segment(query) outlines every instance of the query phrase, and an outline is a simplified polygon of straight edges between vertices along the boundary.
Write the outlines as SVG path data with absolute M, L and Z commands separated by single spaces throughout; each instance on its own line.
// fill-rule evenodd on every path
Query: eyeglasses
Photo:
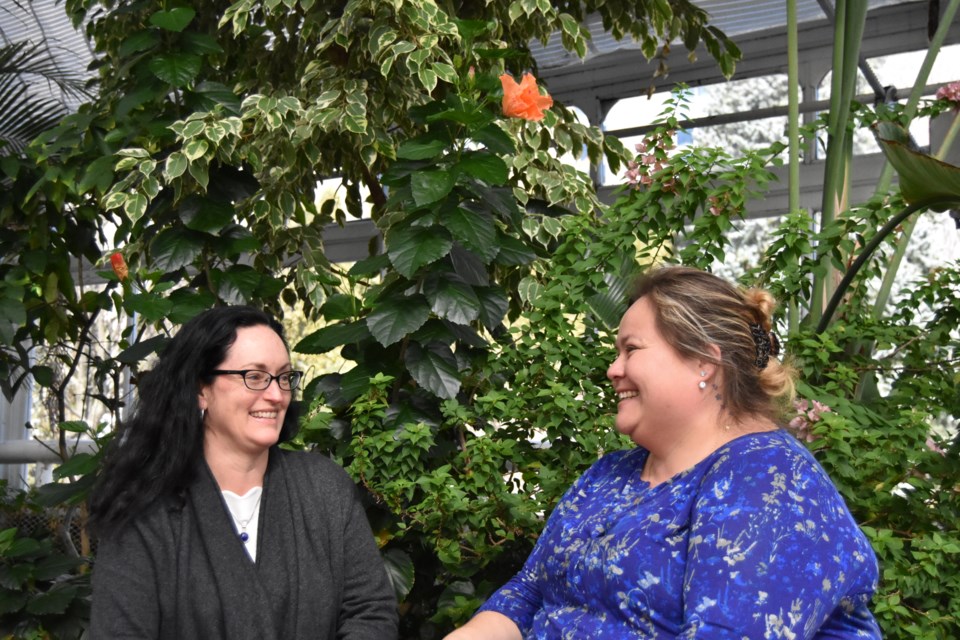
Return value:
M 291 391 L 297 388 L 302 378 L 303 373 L 299 371 L 287 371 L 276 375 L 272 375 L 265 371 L 259 370 L 213 370 L 209 373 L 213 375 L 232 375 L 234 374 L 242 376 L 244 384 L 248 389 L 260 391 L 267 389 L 274 380 L 276 380 L 280 390 Z

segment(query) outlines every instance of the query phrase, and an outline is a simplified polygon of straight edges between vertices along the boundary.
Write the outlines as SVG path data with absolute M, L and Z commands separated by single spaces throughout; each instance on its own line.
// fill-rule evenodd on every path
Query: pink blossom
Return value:
M 928 449 L 943 456 L 946 456 L 946 451 L 942 448 L 934 441 L 932 437 L 928 437 L 925 442 Z
M 944 99 L 954 103 L 955 108 L 960 107 L 960 81 L 956 81 L 940 88 L 936 93 L 936 99 Z
M 830 407 L 815 400 L 814 399 L 812 408 L 809 401 L 805 399 L 794 400 L 794 408 L 797 412 L 797 415 L 789 421 L 789 425 L 794 431 L 797 438 L 809 443 L 817 440 L 820 436 L 813 433 L 813 428 L 815 424 L 821 420 L 821 413 L 831 412 Z

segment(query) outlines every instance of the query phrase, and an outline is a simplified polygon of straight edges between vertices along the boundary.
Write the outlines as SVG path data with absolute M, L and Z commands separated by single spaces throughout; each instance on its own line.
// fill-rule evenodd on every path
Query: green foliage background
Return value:
M 690 3 L 578 2 L 437 3 L 405 0 L 320 3 L 309 0 L 118 4 L 93 0 L 67 0 L 70 15 L 86 19 L 102 65 L 99 96 L 36 140 L 26 154 L 3 157 L 0 305 L 0 384 L 9 396 L 30 376 L 63 400 L 66 381 L 83 359 L 104 383 L 137 373 L 180 323 L 214 304 L 248 302 L 277 312 L 294 305 L 323 326 L 293 347 L 300 354 L 340 354 L 347 367 L 312 379 L 304 391 L 305 417 L 297 446 L 315 448 L 337 459 L 369 493 L 368 512 L 402 604 L 402 638 L 435 638 L 467 617 L 525 559 L 548 512 L 572 481 L 603 452 L 627 445 L 611 429 L 613 401 L 604 377 L 625 288 L 640 264 L 666 260 L 708 268 L 725 254 L 725 233 L 740 222 L 746 200 L 763 191 L 781 147 L 733 158 L 720 149 L 667 149 L 683 112 L 683 97 L 676 98 L 648 143 L 659 169 L 557 105 L 540 124 L 502 116 L 497 75 L 533 66 L 527 42 L 559 32 L 568 50 L 586 52 L 585 14 L 598 11 L 612 33 L 638 36 L 649 58 L 674 37 L 710 53 L 728 74 L 739 53 Z M 784 322 L 787 350 L 803 372 L 802 396 L 831 406 L 813 426 L 813 446 L 878 550 L 884 573 L 875 608 L 888 638 L 953 638 L 960 629 L 957 437 L 933 427 L 960 414 L 955 368 L 960 274 L 955 264 L 930 274 L 881 317 L 873 312 L 869 283 L 884 272 L 898 236 L 877 233 L 903 203 L 894 191 L 838 215 L 817 231 L 807 213 L 791 212 L 745 281 L 770 286 L 802 322 Z M 383 236 L 383 249 L 346 270 L 323 256 L 323 226 L 358 218 L 366 208 Z M 585 148 L 594 165 L 606 158 L 614 172 L 637 160 L 653 179 L 644 188 L 625 188 L 614 206 L 602 206 L 589 179 L 558 159 Z M 884 241 L 854 280 L 835 321 L 820 331 L 810 282 L 846 265 L 873 236 Z M 74 458 L 38 499 L 80 508 L 98 461 L 92 456 Z M 115 359 L 91 358 L 89 326 L 106 309 L 136 316 Z M 74 266 L 83 259 L 101 266 L 106 287 L 83 289 Z M 314 202 L 317 181 L 334 174 L 343 178 L 344 199 Z M 89 429 L 99 440 L 105 426 L 68 422 L 61 409 L 61 450 L 66 457 L 66 434 Z M 120 283 L 104 261 L 116 249 L 126 257 L 133 277 Z M 28 609 L 8 583 L 0 580 L 0 604 L 15 612 Z M 45 345 L 58 368 L 31 360 L 26 344 Z M 96 396 L 118 417 L 125 398 Z M 60 613 L 87 597 L 77 588 Z M 50 585 L 39 584 L 29 598 L 42 597 Z

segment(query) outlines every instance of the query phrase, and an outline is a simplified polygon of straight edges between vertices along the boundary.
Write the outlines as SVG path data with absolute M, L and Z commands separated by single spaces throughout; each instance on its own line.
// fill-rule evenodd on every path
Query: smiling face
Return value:
M 632 305 L 623 316 L 616 341 L 617 357 L 607 370 L 607 376 L 612 382 L 618 397 L 618 409 L 615 423 L 617 430 L 648 449 L 657 443 L 671 440 L 686 428 L 693 411 L 702 405 L 704 394 L 698 387 L 701 368 L 696 360 L 681 357 L 659 332 L 656 326 L 654 311 L 647 298 L 643 297 Z
M 240 374 L 216 375 L 210 384 L 202 387 L 199 394 L 199 407 L 207 412 L 204 421 L 204 449 L 209 453 L 236 453 L 253 456 L 261 455 L 277 441 L 293 392 L 281 390 L 275 380 L 263 391 L 248 390 Z M 273 329 L 264 325 L 237 328 L 236 339 L 227 352 L 225 360 L 216 368 L 226 370 L 262 370 L 274 375 L 291 370 L 289 355 L 282 339 Z

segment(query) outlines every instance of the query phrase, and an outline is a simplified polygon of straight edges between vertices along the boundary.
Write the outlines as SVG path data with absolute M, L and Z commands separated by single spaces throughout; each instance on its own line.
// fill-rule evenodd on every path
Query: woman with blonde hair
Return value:
M 879 576 L 875 555 L 825 471 L 803 445 L 777 425 L 782 409 L 793 396 L 794 371 L 778 359 L 781 344 L 771 329 L 772 297 L 760 289 L 744 291 L 704 271 L 683 267 L 654 268 L 640 280 L 619 328 L 615 358 L 607 372 L 617 403 L 615 427 L 638 446 L 604 455 L 562 497 L 522 570 L 486 602 L 476 616 L 447 639 L 672 638 L 746 639 L 777 638 L 881 638 L 868 606 Z

